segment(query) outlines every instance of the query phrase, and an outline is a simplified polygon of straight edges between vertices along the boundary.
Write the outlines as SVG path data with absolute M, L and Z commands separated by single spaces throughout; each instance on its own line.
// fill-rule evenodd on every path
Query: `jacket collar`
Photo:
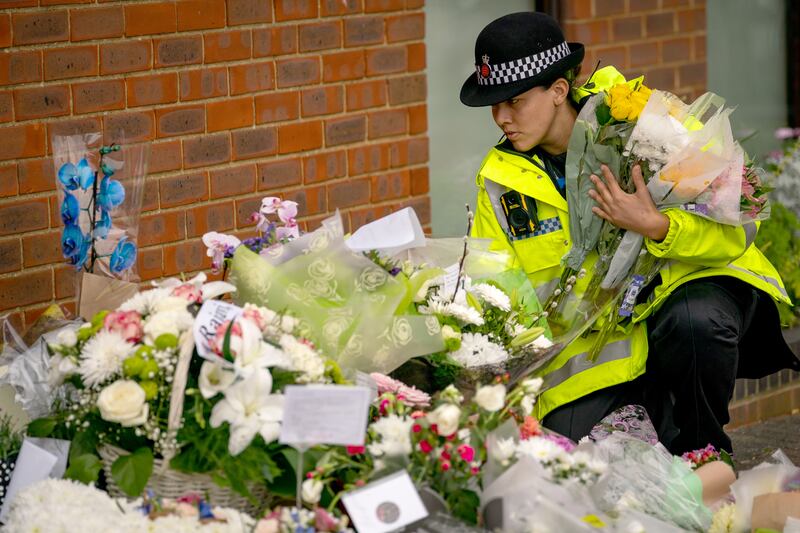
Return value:
M 530 156 L 509 149 L 499 144 L 491 150 L 481 172 L 485 177 L 497 183 L 565 211 L 568 210 L 566 201 L 557 190 L 546 171 L 543 163 L 536 155 Z

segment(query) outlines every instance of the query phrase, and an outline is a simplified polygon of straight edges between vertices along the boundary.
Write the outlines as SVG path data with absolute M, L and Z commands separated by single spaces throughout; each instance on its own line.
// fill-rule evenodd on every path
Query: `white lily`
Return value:
M 229 451 L 234 457 L 247 448 L 256 434 L 260 434 L 267 444 L 278 438 L 283 415 L 284 399 L 283 394 L 272 394 L 272 377 L 267 369 L 258 369 L 242 380 L 226 389 L 224 398 L 214 406 L 209 420 L 211 427 L 215 428 L 227 421 L 230 425 Z
M 288 357 L 279 349 L 265 342 L 262 336 L 262 332 L 256 323 L 250 320 L 242 319 L 237 321 L 241 328 L 241 336 L 231 334 L 230 343 L 230 349 L 234 356 L 234 365 L 238 373 L 248 375 L 252 368 L 263 368 L 279 365 L 285 366 L 290 363 Z
M 201 289 L 202 293 L 202 300 L 205 301 L 215 298 L 224 294 L 237 291 L 236 286 L 230 283 L 222 281 L 213 281 L 202 285 Z
M 199 378 L 199 388 L 202 395 L 205 399 L 209 399 L 226 390 L 236 379 L 236 375 L 233 371 L 226 369 L 220 364 L 207 361 L 201 366 Z

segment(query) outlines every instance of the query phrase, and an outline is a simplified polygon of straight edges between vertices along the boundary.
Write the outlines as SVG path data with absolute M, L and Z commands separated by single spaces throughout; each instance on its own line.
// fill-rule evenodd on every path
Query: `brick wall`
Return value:
M 0 8 L 0 314 L 10 312 L 17 324 L 30 323 L 53 300 L 74 310 L 74 271 L 63 264 L 60 249 L 60 221 L 48 138 L 55 133 L 104 132 L 107 143 L 121 129 L 129 141 L 149 144 L 150 156 L 140 227 L 139 273 L 144 280 L 187 273 L 210 267 L 200 236 L 208 230 L 253 235 L 248 218 L 266 194 L 299 201 L 302 226 L 312 228 L 339 207 L 348 230 L 402 206 L 413 205 L 426 227 L 430 223 L 423 0 L 176 0 L 148 1 L 84 0 L 2 0 Z
M 567 39 L 585 43 L 587 49 L 582 74 L 588 77 L 599 59 L 602 66 L 615 65 L 627 78 L 644 74 L 647 86 L 672 92 L 683 98 L 693 99 L 706 91 L 706 37 L 705 0 L 566 0 L 559 3 L 560 17 Z

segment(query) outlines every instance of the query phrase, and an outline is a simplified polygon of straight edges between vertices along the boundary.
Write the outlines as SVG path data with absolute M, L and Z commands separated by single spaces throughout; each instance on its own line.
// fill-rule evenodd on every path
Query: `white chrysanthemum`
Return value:
M 491 457 L 503 465 L 506 465 L 514 455 L 517 444 L 513 438 L 509 437 L 504 439 L 497 439 L 493 446 L 490 449 Z
M 172 289 L 168 288 L 155 288 L 146 291 L 140 292 L 136 294 L 125 302 L 119 308 L 120 311 L 135 311 L 144 316 L 148 315 L 154 312 L 155 306 L 160 300 L 169 296 Z
M 509 297 L 500 289 L 492 285 L 483 283 L 480 283 L 473 286 L 470 291 L 486 303 L 491 306 L 506 312 L 510 311 L 511 307 L 511 303 Z
M 562 448 L 555 443 L 547 439 L 536 437 L 518 442 L 515 454 L 518 458 L 527 456 L 541 462 L 560 461 L 567 455 Z
M 370 429 L 376 432 L 380 438 L 380 441 L 369 444 L 369 450 L 371 454 L 381 457 L 384 456 L 388 457 L 405 456 L 411 453 L 412 449 L 411 436 L 411 428 L 415 420 L 409 417 L 402 417 L 393 414 L 381 418 L 370 425 Z
M 553 346 L 553 343 L 545 335 L 541 335 L 535 339 L 531 344 L 535 350 L 544 350 L 549 348 Z
M 78 372 L 86 385 L 90 387 L 101 384 L 119 373 L 124 359 L 133 353 L 135 346 L 127 342 L 119 333 L 101 330 L 84 345 Z
M 303 373 L 297 381 L 305 383 L 322 381 L 325 370 L 325 364 L 323 359 L 313 348 L 290 335 L 283 335 L 280 340 L 281 348 L 288 357 L 290 361 L 290 370 Z
M 455 318 L 463 324 L 470 324 L 480 326 L 484 325 L 484 320 L 480 313 L 475 309 L 466 304 L 464 295 L 464 291 L 460 291 L 459 295 L 453 303 L 438 294 L 434 295 L 427 301 L 427 305 L 419 307 L 419 311 L 423 314 L 433 315 L 450 316 Z
M 738 514 L 736 504 L 730 503 L 719 508 L 713 515 L 711 524 L 709 528 L 709 533 L 732 533 L 740 530 L 741 529 L 738 524 Z
M 508 352 L 501 346 L 493 342 L 485 335 L 478 333 L 466 333 L 462 335 L 460 348 L 450 354 L 453 358 L 467 368 L 489 364 L 496 364 L 505 361 L 508 357 Z

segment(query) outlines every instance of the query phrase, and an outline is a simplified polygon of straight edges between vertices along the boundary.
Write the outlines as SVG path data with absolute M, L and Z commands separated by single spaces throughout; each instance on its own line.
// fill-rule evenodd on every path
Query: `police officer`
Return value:
M 659 212 L 646 189 L 637 166 L 632 172 L 637 191 L 629 194 L 621 190 L 611 172 L 604 166 L 593 179 L 594 213 L 618 227 L 643 234 L 648 252 L 669 261 L 640 296 L 633 318 L 620 323 L 595 361 L 588 361 L 587 351 L 594 341 L 592 335 L 574 340 L 542 370 L 546 388 L 536 404 L 536 414 L 545 426 L 577 440 L 605 416 L 624 404 L 645 404 L 656 425 L 661 440 L 675 455 L 710 444 L 730 452 L 732 444 L 722 428 L 729 420 L 728 407 L 736 377 L 758 378 L 784 368 L 800 369 L 800 362 L 782 339 L 775 301 L 790 302 L 777 271 L 753 244 L 758 225 L 727 226 L 675 208 Z M 506 250 L 527 274 L 542 301 L 559 286 L 562 269 L 560 260 L 570 247 L 564 168 L 568 143 L 582 97 L 625 80 L 612 66 L 599 70 L 581 87 L 574 86 L 585 51 L 581 43 L 566 42 L 556 21 L 542 13 L 523 12 L 507 15 L 490 23 L 480 33 L 475 44 L 475 71 L 463 84 L 459 98 L 467 106 L 491 106 L 494 123 L 503 131 L 502 141 L 490 150 L 479 169 L 476 181 L 478 189 L 473 237 L 492 238 L 494 249 Z M 591 253 L 584 265 L 589 272 L 597 256 Z M 584 290 L 588 277 L 575 283 L 576 292 Z

